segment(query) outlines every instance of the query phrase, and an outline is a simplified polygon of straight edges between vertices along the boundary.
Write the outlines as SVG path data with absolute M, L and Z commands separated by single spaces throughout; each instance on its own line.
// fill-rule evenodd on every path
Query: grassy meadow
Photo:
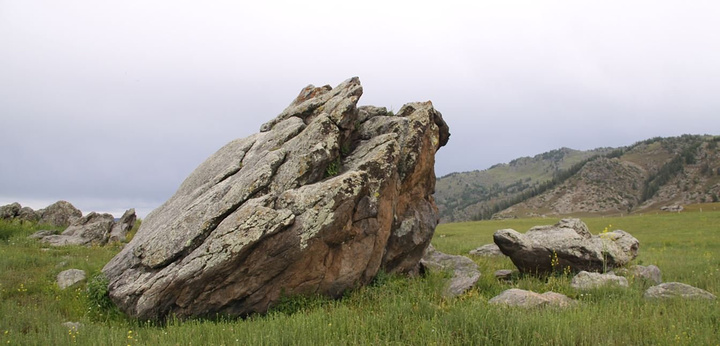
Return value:
M 647 301 L 641 297 L 649 283 L 632 280 L 628 290 L 610 288 L 579 292 L 569 286 L 571 277 L 560 275 L 545 278 L 521 277 L 509 283 L 498 282 L 492 274 L 499 269 L 515 269 L 509 259 L 475 257 L 483 275 L 474 289 L 457 298 L 443 298 L 442 293 L 447 274 L 439 273 L 412 278 L 381 274 L 373 285 L 348 292 L 342 299 L 334 301 L 316 297 L 286 299 L 267 315 L 240 319 L 169 321 L 162 325 L 129 319 L 112 308 L 104 307 L 92 279 L 121 246 L 48 248 L 27 236 L 41 227 L 25 224 L 0 222 L 0 343 L 30 345 L 232 345 L 414 344 L 594 345 L 641 344 L 664 345 L 720 345 L 720 302 L 687 300 Z M 655 264 L 662 270 L 664 282 L 680 281 L 720 295 L 720 204 L 690 206 L 680 213 L 656 213 L 623 217 L 583 218 L 594 234 L 606 228 L 626 230 L 641 241 L 637 264 Z M 445 253 L 464 254 L 476 247 L 492 242 L 492 235 L 497 229 L 510 228 L 523 232 L 535 225 L 554 224 L 558 218 L 469 222 L 439 225 L 433 240 L 434 246 Z M 576 306 L 565 309 L 523 309 L 489 305 L 487 301 L 504 290 L 515 287 L 539 292 L 556 291 L 580 301 Z M 89 280 L 63 291 L 56 286 L 55 277 L 60 271 L 72 268 L 86 270 Z M 80 322 L 83 326 L 76 330 L 60 325 L 67 321 Z

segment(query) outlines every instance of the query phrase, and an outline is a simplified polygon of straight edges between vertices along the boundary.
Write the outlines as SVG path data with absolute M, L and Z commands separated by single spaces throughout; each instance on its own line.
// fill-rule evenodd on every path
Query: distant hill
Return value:
M 544 215 L 598 215 L 625 214 L 675 204 L 701 203 L 717 201 L 720 194 L 720 150 L 718 144 L 720 137 L 684 135 L 679 137 L 649 139 L 627 147 L 615 148 L 603 148 L 587 151 L 581 151 L 564 148 L 534 156 L 517 159 L 507 164 L 496 165 L 486 170 L 451 174 L 438 178 L 436 185 L 436 201 L 440 210 L 441 222 L 454 222 L 492 218 L 525 217 Z

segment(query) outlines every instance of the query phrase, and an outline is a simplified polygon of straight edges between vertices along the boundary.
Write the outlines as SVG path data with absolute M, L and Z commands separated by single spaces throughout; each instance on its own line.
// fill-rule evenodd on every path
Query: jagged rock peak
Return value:
M 431 238 L 439 218 L 433 196 L 435 181 L 434 154 L 449 138 L 449 128 L 431 102 L 408 103 L 393 116 L 383 107 L 356 106 L 363 90 L 358 78 L 351 78 L 334 88 L 309 86 L 279 115 L 262 126 L 259 133 L 230 142 L 200 165 L 181 185 L 175 195 L 147 216 L 134 238 L 102 269 L 109 280 L 110 297 L 124 311 L 135 318 L 161 319 L 170 314 L 180 317 L 227 315 L 239 316 L 266 311 L 281 295 L 312 294 L 340 296 L 343 291 L 369 283 L 381 268 L 389 272 L 414 272 Z

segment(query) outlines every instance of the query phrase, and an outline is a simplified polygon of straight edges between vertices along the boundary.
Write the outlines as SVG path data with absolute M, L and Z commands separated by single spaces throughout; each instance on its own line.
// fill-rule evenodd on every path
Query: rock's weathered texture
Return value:
M 137 218 L 136 214 L 134 209 L 128 209 L 122 216 L 119 220 L 114 223 L 110 232 L 109 239 L 110 242 L 119 242 L 126 241 L 127 233 L 131 230 L 134 225 Z
M 445 290 L 444 295 L 448 297 L 458 296 L 470 289 L 476 284 L 481 275 L 477 264 L 470 259 L 463 256 L 446 254 L 436 250 L 431 244 L 427 249 L 425 254 L 420 262 L 422 266 L 428 270 L 452 271 L 453 275 L 448 284 Z
M 40 215 L 30 207 L 22 207 L 19 211 L 16 217 L 18 219 L 24 221 L 34 222 L 38 222 L 40 219 Z
M 102 269 L 110 281 L 110 298 L 129 315 L 143 319 L 160 319 L 171 313 L 181 317 L 189 316 L 242 315 L 266 311 L 281 295 L 320 294 L 338 297 L 344 291 L 370 282 L 382 266 L 387 272 L 410 272 L 415 270 L 434 232 L 438 215 L 432 194 L 434 189 L 434 154 L 448 139 L 450 130 L 430 102 L 406 104 L 392 117 L 383 108 L 355 106 L 363 91 L 358 79 L 353 77 L 334 88 L 309 86 L 277 117 L 263 125 L 260 133 L 230 142 L 200 165 L 181 185 L 175 195 L 146 217 L 134 238 Z
M 556 307 L 568 307 L 574 305 L 576 302 L 570 298 L 562 294 L 553 292 L 546 292 L 542 294 L 525 290 L 513 288 L 502 292 L 497 296 L 489 300 L 488 303 L 493 304 L 498 304 L 528 308 L 551 306 Z
M 56 278 L 59 289 L 65 289 L 77 283 L 86 279 L 86 275 L 83 270 L 75 269 L 69 269 L 59 273 Z
M 510 257 L 513 262 L 521 272 L 531 274 L 542 274 L 564 270 L 568 267 L 575 272 L 584 271 L 591 271 L 598 272 L 625 265 L 637 256 L 639 241 L 628 233 L 621 230 L 614 231 L 592 236 L 583 222 L 577 219 L 564 219 L 552 226 L 537 226 L 522 234 L 511 229 L 498 230 L 494 235 L 494 240 L 504 254 Z
M 77 245 L 104 245 L 108 239 L 110 231 L 114 223 L 114 217 L 109 214 L 100 214 L 92 212 L 87 215 L 76 220 L 64 231 L 58 235 L 50 235 L 42 237 L 40 240 L 54 246 Z
M 504 256 L 500 249 L 496 244 L 492 243 L 493 244 L 487 244 L 470 251 L 469 254 L 471 255 L 488 257 L 503 256 Z
M 626 278 L 612 274 L 605 274 L 582 271 L 571 279 L 571 287 L 581 290 L 587 290 L 607 286 L 628 287 L 629 285 Z
M 74 221 L 82 217 L 82 212 L 66 201 L 59 201 L 43 209 L 37 211 L 40 216 L 39 219 L 39 223 L 57 226 L 69 226 Z
M 685 298 L 688 299 L 705 299 L 712 300 L 716 299 L 716 296 L 709 292 L 693 286 L 677 282 L 667 282 L 669 283 L 664 283 L 648 288 L 644 294 L 644 298 L 649 299 Z
M 662 274 L 660 270 L 657 266 L 653 265 L 646 266 L 638 265 L 634 265 L 629 268 L 620 268 L 614 272 L 619 275 L 630 277 L 634 277 L 636 279 L 640 279 L 647 280 L 655 284 L 659 284 L 662 283 Z
M 7 204 L 9 205 L 0 206 L 0 219 L 4 219 L 6 219 L 4 220 L 16 218 L 19 213 L 21 209 L 21 205 L 19 203 L 15 202 L 16 203 Z

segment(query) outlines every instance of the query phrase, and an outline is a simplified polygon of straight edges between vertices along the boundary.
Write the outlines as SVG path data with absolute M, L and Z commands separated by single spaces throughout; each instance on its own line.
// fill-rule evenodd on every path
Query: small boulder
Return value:
M 587 290 L 612 285 L 622 287 L 629 287 L 628 282 L 626 278 L 612 274 L 604 274 L 592 272 L 581 271 L 571 280 L 571 287 L 581 290 Z
M 564 270 L 569 267 L 573 272 L 588 271 L 598 272 L 625 265 L 637 256 L 639 241 L 628 233 L 621 230 L 609 232 L 594 236 L 590 234 L 586 225 L 578 219 L 564 219 L 553 226 L 535 226 L 524 234 L 511 229 L 505 229 L 495 232 L 493 239 L 504 255 L 509 256 L 518 269 L 523 273 L 532 274 L 546 274 L 556 271 Z
M 473 287 L 477 282 L 481 274 L 476 263 L 470 259 L 463 256 L 445 254 L 437 250 L 430 244 L 419 264 L 427 270 L 439 270 L 452 271 L 453 275 L 445 291 L 445 295 L 450 297 L 460 295 Z
M 682 205 L 668 205 L 670 206 L 665 206 L 661 207 L 661 210 L 671 212 L 680 212 L 684 209 Z
M 526 308 L 530 308 L 550 306 L 561 307 L 568 307 L 574 305 L 576 302 L 565 295 L 553 292 L 546 292 L 542 294 L 525 290 L 513 288 L 502 292 L 497 296 L 489 300 L 489 304 L 500 304 L 510 306 L 514 306 Z
M 41 239 L 50 236 L 55 235 L 55 232 L 51 230 L 40 230 L 28 236 L 28 238 L 35 239 Z
M 621 268 L 616 270 L 616 274 L 628 277 L 632 277 L 638 279 L 646 280 L 655 284 L 659 284 L 662 283 L 662 274 L 660 270 L 657 266 L 653 265 L 645 266 L 639 265 L 635 265 L 628 268 Z
M 84 326 L 79 322 L 75 322 L 69 321 L 61 324 L 64 327 L 72 331 L 77 331 Z
M 504 256 L 500 249 L 496 244 L 492 243 L 493 244 L 487 244 L 470 251 L 468 254 L 478 256 L 489 257 Z
M 653 286 L 647 289 L 644 294 L 644 298 L 649 299 L 685 298 L 690 299 L 705 299 L 712 300 L 716 299 L 716 296 L 709 292 L 683 283 L 675 282 L 668 282 Z
M 74 221 L 82 217 L 82 212 L 76 208 L 70 203 L 66 201 L 59 201 L 38 211 L 39 216 L 39 223 L 62 227 L 67 227 Z
M 137 218 L 135 213 L 135 209 L 128 209 L 122 216 L 112 227 L 109 237 L 109 242 L 119 242 L 127 240 L 127 233 L 131 230 L 134 225 Z
M 494 274 L 494 275 L 498 280 L 507 281 L 511 280 L 512 276 L 513 276 L 514 272 L 513 270 L 503 269 L 501 270 L 497 270 Z
M 75 269 L 69 269 L 59 273 L 56 278 L 57 280 L 58 287 L 63 290 L 73 285 L 86 279 L 86 275 L 83 270 Z

